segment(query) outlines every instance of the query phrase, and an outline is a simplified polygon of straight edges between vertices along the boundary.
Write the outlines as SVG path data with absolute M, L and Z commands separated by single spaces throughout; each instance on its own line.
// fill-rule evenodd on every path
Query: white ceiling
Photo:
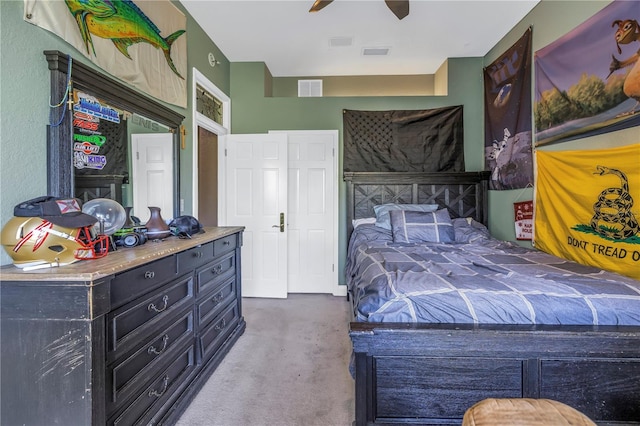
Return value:
M 401 21 L 386 7 L 384 0 L 335 0 L 319 12 L 309 13 L 313 0 L 180 0 L 187 10 L 231 62 L 264 62 L 275 77 L 433 74 L 450 57 L 483 57 L 516 24 L 537 4 L 539 0 L 410 0 L 410 14 Z M 390 48 L 388 56 L 362 56 L 362 48 L 380 48 Z M 352 46 L 331 47 L 330 38 L 352 38 Z

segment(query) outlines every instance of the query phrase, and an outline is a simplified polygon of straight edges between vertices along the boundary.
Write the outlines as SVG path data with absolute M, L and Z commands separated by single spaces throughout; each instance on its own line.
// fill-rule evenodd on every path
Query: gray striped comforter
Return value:
M 552 324 L 575 325 L 640 325 L 640 281 L 581 265 L 535 250 L 483 236 L 472 243 L 449 243 L 403 244 L 393 243 L 391 232 L 373 225 L 361 225 L 356 228 L 349 243 L 346 268 L 347 284 L 354 301 L 354 315 L 358 321 L 451 323 L 470 324 Z

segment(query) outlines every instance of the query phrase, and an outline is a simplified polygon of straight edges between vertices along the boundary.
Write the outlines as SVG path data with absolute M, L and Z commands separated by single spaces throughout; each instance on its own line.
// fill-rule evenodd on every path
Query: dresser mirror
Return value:
M 171 161 L 173 194 L 172 211 L 166 217 L 174 217 L 179 215 L 179 173 L 180 129 L 184 116 L 116 80 L 97 71 L 59 51 L 44 51 L 50 72 L 51 88 L 50 98 L 52 103 L 66 98 L 70 81 L 73 89 L 67 98 L 64 115 L 62 106 L 54 109 L 47 131 L 48 180 L 46 194 L 58 197 L 77 197 L 85 201 L 94 198 L 112 198 L 124 205 L 132 206 L 136 185 L 131 168 L 130 150 L 132 134 L 143 133 L 170 133 L 172 155 Z M 118 117 L 109 131 L 118 135 L 114 140 L 120 140 L 123 157 L 119 168 L 98 175 L 87 170 L 100 168 L 94 163 L 105 162 L 104 158 L 92 154 L 91 132 L 85 132 L 82 137 L 74 136 L 74 126 L 91 125 L 75 122 L 70 101 L 78 101 L 79 96 L 86 96 L 90 101 L 94 97 L 118 112 L 111 112 Z M 86 143 L 87 149 L 83 151 L 74 150 L 75 142 Z

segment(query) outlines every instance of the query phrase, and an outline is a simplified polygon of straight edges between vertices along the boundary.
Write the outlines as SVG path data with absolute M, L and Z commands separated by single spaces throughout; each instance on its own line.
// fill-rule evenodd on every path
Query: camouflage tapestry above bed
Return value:
M 385 171 L 400 172 L 419 172 L 464 171 L 463 120 L 463 106 L 454 106 L 435 109 L 419 110 L 367 111 L 343 110 L 344 150 L 344 171 L 355 172 Z

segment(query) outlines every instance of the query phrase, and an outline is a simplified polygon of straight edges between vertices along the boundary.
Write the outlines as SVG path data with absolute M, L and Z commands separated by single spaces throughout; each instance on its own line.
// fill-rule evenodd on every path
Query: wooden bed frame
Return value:
M 563 402 L 582 412 L 601 425 L 626 424 L 640 424 L 640 326 L 518 326 L 350 322 L 350 332 L 355 358 L 355 425 L 388 424 L 460 424 L 465 411 L 475 403 L 486 398 L 547 398 Z M 452 217 L 472 217 L 482 223 L 487 224 L 487 172 L 445 173 L 346 172 L 344 176 L 347 186 L 347 220 L 348 236 L 352 231 L 352 219 L 374 216 L 373 205 L 386 203 L 436 203 L 448 209 Z

